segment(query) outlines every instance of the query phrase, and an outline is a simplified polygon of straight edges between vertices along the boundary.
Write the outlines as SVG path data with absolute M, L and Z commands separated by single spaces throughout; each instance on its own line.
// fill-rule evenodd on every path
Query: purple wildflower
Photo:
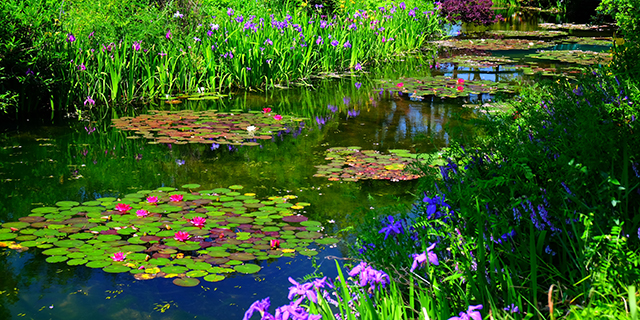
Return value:
M 357 63 L 354 67 L 354 69 L 358 71 L 362 70 L 362 67 L 360 63 Z
M 84 104 L 85 106 L 90 105 L 90 106 L 95 105 L 95 101 L 90 97 L 92 96 L 87 96 L 87 98 L 84 102 Z
M 356 88 L 359 89 L 361 88 L 361 83 L 360 82 L 356 82 L 355 85 Z
M 395 221 L 393 216 L 387 216 L 388 222 L 389 223 L 378 232 L 386 234 L 384 240 L 386 240 L 390 234 L 396 236 L 394 235 L 403 234 L 404 232 L 403 227 L 400 221 Z
M 319 45 L 323 44 L 323 40 L 321 36 L 318 36 L 317 41 L 316 39 L 316 44 Z
M 351 48 L 352 47 L 349 41 L 348 40 L 344 43 L 343 47 L 347 49 Z
M 75 41 L 76 39 L 74 35 L 70 33 L 68 34 L 67 35 L 67 42 L 69 42 L 70 43 Z
M 263 317 L 266 311 L 270 306 L 270 301 L 268 296 L 266 299 L 260 300 L 255 301 L 245 313 L 243 319 L 243 320 L 247 320 L 251 318 L 253 314 L 254 310 L 260 312 L 261 316 L 262 317 Z
M 340 43 L 336 40 L 332 40 L 334 41 L 331 41 L 331 45 L 335 47 Z
M 231 17 L 234 15 L 234 10 L 232 8 L 228 8 L 227 11 L 228 16 Z
M 166 34 L 166 36 L 165 34 L 166 39 L 171 39 L 172 37 L 172 35 L 170 29 L 169 29 Z
M 412 255 L 414 260 L 413 261 L 412 266 L 409 272 L 413 272 L 416 268 L 425 264 L 427 260 L 432 264 L 437 265 L 439 265 L 439 263 L 437 255 L 433 252 L 431 251 L 435 248 L 436 244 L 437 243 L 434 243 L 426 249 L 427 250 L 420 254 L 414 254 Z
M 137 42 L 133 42 L 132 49 L 136 51 L 140 51 L 141 47 L 141 41 L 135 41 Z
M 458 317 L 454 317 L 447 319 L 450 320 L 482 320 L 482 317 L 480 313 L 481 312 L 475 311 L 483 308 L 483 306 L 481 305 L 477 305 L 475 306 L 469 306 L 466 312 L 460 312 Z
M 288 279 L 294 286 L 289 287 L 289 291 L 288 298 L 291 300 L 297 295 L 305 297 L 306 296 L 311 302 L 317 303 L 317 297 L 316 293 L 313 289 L 313 283 L 298 284 L 293 278 L 289 277 Z
M 86 69 L 86 65 L 85 67 L 84 63 L 80 63 L 82 64 L 78 66 L 78 70 L 83 71 L 87 70 Z
M 271 41 L 268 37 L 264 42 L 265 45 L 273 45 L 272 39 Z

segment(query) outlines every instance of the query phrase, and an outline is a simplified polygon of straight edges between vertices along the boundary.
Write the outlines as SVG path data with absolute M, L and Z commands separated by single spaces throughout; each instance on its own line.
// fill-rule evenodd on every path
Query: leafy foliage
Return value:
M 442 4 L 442 13 L 448 21 L 453 22 L 461 21 L 467 23 L 471 23 L 479 25 L 486 25 L 494 23 L 501 20 L 501 15 L 496 15 L 491 8 L 494 3 L 490 0 L 445 0 Z

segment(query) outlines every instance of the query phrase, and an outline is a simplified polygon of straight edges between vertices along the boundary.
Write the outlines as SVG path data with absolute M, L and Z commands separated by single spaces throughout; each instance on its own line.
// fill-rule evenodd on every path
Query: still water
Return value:
M 359 220 L 375 218 L 375 208 L 411 204 L 416 181 L 393 182 L 381 181 L 338 182 L 314 176 L 317 165 L 326 164 L 325 151 L 330 148 L 354 146 L 382 152 L 393 149 L 405 149 L 419 153 L 430 153 L 477 134 L 471 121 L 478 111 L 461 106 L 475 100 L 487 101 L 496 97 L 484 95 L 453 99 L 426 98 L 422 101 L 411 101 L 406 96 L 379 94 L 377 79 L 432 75 L 444 75 L 456 78 L 502 81 L 525 81 L 521 71 L 497 72 L 491 68 L 461 69 L 450 67 L 432 69 L 428 67 L 434 55 L 428 53 L 381 66 L 365 75 L 338 75 L 310 81 L 313 85 L 259 92 L 237 92 L 219 100 L 188 102 L 178 105 L 158 104 L 127 107 L 116 113 L 84 115 L 81 120 L 60 121 L 54 125 L 19 128 L 0 137 L 0 223 L 14 221 L 29 214 L 34 207 L 51 205 L 62 200 L 84 202 L 103 197 L 118 197 L 140 190 L 196 183 L 207 189 L 239 185 L 261 197 L 293 194 L 301 201 L 312 203 L 304 214 L 311 219 L 322 222 L 327 234 L 346 240 L 350 236 L 341 229 L 357 225 Z M 135 280 L 130 274 L 107 274 L 101 270 L 61 263 L 49 264 L 37 248 L 22 252 L 0 248 L 0 319 L 85 319 L 90 315 L 92 319 L 240 319 L 252 301 L 270 296 L 273 306 L 286 304 L 290 276 L 297 280 L 316 271 L 335 278 L 335 260 L 344 265 L 349 255 L 348 245 L 344 241 L 332 246 L 314 246 L 321 253 L 312 258 L 301 255 L 257 262 L 263 267 L 259 273 L 248 275 L 232 274 L 223 281 L 212 283 L 202 281 L 198 287 L 184 288 L 172 284 L 172 279 Z M 222 112 L 259 111 L 266 107 L 280 114 L 294 114 L 305 118 L 303 130 L 293 130 L 253 147 L 234 147 L 203 144 L 150 144 L 144 139 L 126 139 L 133 134 L 111 127 L 111 118 L 144 114 L 149 110 L 218 110 Z M 535 16 L 519 25 L 534 25 L 542 18 Z M 509 29 L 519 15 L 497 28 Z

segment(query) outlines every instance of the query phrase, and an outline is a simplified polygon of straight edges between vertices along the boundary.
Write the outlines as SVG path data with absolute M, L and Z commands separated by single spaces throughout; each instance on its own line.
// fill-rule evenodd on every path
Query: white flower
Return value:
M 183 16 L 184 15 L 178 12 L 180 11 L 176 11 L 176 13 L 172 16 L 175 18 L 182 18 Z
M 252 132 L 256 131 L 257 128 L 254 126 L 249 126 L 245 129 L 250 133 L 254 133 Z

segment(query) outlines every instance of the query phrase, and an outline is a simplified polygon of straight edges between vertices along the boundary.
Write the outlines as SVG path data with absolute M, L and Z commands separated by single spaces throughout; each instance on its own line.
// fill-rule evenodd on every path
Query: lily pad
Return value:
M 177 278 L 173 280 L 173 282 L 174 284 L 182 287 L 194 287 L 200 284 L 200 280 L 195 278 Z
M 235 270 L 240 273 L 249 274 L 257 273 L 257 272 L 261 270 L 261 267 L 257 265 L 253 264 L 244 264 L 240 265 L 234 266 L 234 270 Z
M 104 267 L 102 270 L 109 273 L 121 273 L 128 272 L 132 269 L 128 267 L 123 265 L 111 265 Z
M 216 282 L 224 280 L 225 278 L 224 276 L 217 274 L 212 274 L 208 275 L 203 278 L 205 281 L 212 282 Z

